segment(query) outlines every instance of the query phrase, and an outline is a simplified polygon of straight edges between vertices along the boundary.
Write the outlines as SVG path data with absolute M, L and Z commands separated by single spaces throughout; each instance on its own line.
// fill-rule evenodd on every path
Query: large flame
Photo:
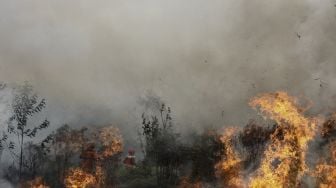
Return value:
M 116 154 L 121 152 L 123 148 L 123 144 L 122 137 L 120 133 L 119 129 L 112 126 L 108 127 L 105 127 L 100 130 L 99 134 L 99 138 L 102 144 L 103 148 L 103 150 L 101 154 L 101 157 L 104 158 L 110 157 Z
M 280 188 L 285 187 L 295 187 L 299 186 L 301 178 L 308 168 L 305 163 L 305 158 L 308 142 L 314 137 L 316 126 L 315 120 L 304 117 L 303 113 L 304 109 L 299 107 L 297 99 L 289 96 L 286 92 L 277 92 L 275 93 L 271 93 L 263 94 L 251 100 L 250 105 L 255 108 L 259 108 L 264 115 L 276 121 L 278 126 L 275 132 L 271 136 L 271 142 L 265 152 L 261 164 L 254 177 L 250 179 L 249 186 L 257 188 L 264 187 Z
M 77 168 L 73 168 L 68 171 L 68 175 L 65 180 L 65 184 L 67 188 L 74 188 L 97 187 L 105 187 L 105 181 L 106 173 L 103 165 L 103 161 L 117 154 L 122 152 L 123 144 L 123 140 L 121 135 L 119 129 L 112 126 L 108 126 L 110 127 L 105 127 L 98 130 L 98 134 L 95 134 L 93 141 L 92 146 L 88 151 L 83 153 L 83 160 L 88 160 L 88 163 L 83 163 L 81 167 Z M 87 165 L 91 168 L 86 168 L 85 164 L 93 164 L 91 165 Z M 99 149 L 95 150 L 97 145 Z
M 238 154 L 234 149 L 233 142 L 233 136 L 237 131 L 237 129 L 232 128 L 228 128 L 224 130 L 224 134 L 221 136 L 221 140 L 225 147 L 225 152 L 224 154 L 225 158 L 224 158 L 216 165 L 217 175 L 221 177 L 223 181 L 222 184 L 228 187 L 242 187 L 243 185 L 243 181 L 240 173 L 241 171 L 241 164 L 242 160 L 240 158 Z

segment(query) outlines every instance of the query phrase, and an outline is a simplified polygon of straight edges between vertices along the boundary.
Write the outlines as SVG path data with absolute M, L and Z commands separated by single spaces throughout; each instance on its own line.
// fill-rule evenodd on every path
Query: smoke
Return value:
M 1 84 L 0 82 L 0 137 L 2 140 L 4 132 L 6 132 L 8 127 L 7 126 L 8 121 L 11 116 L 12 113 L 10 105 L 11 105 L 11 101 L 13 100 L 13 90 L 5 85 L 7 84 Z M 0 181 L 1 179 L 2 174 L 1 173 L 3 165 L 2 163 L 1 165 L 2 159 L 5 159 L 9 158 L 7 157 L 5 152 L 3 152 L 4 148 L 2 144 L 2 148 L 0 147 L 0 171 Z M 0 184 L 1 186 L 1 182 Z
M 13 188 L 13 186 L 7 181 L 3 179 L 0 179 L 0 187 L 5 188 Z
M 334 1 L 315 1 L 311 0 L 297 1 L 288 0 L 268 1 L 246 0 L 187 0 L 183 1 L 145 0 L 141 1 L 125 0 L 70 1 L 66 0 L 50 1 L 41 0 L 11 1 L 2 0 L 0 7 L 0 80 L 7 82 L 20 82 L 27 79 L 34 84 L 40 95 L 46 97 L 48 104 L 46 113 L 54 129 L 65 122 L 71 125 L 92 125 L 113 124 L 120 127 L 124 134 L 134 140 L 135 128 L 141 121 L 141 114 L 145 108 L 141 98 L 149 92 L 158 97 L 172 108 L 178 129 L 185 131 L 211 125 L 220 127 L 226 124 L 235 125 L 243 125 L 256 114 L 247 106 L 249 98 L 261 92 L 269 92 L 277 90 L 286 90 L 293 95 L 303 95 L 315 102 L 313 111 L 324 112 L 335 110 L 335 75 L 336 65 L 335 10 Z
M 5 179 L 3 178 L 5 173 L 4 172 L 5 167 L 9 166 L 8 165 L 1 163 L 0 174 L 0 187 L 3 188 L 13 188 L 14 186 L 9 182 Z

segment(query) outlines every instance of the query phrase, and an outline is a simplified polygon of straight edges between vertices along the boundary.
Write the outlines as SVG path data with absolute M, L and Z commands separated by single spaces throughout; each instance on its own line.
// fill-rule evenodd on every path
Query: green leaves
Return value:
M 44 107 L 45 109 L 46 104 L 46 100 L 44 99 L 42 99 L 39 104 L 32 109 L 31 114 L 32 114 L 40 112 Z
M 41 124 L 38 126 L 33 128 L 32 130 L 28 129 L 26 129 L 28 130 L 24 132 L 24 134 L 31 138 L 36 136 L 36 134 L 38 131 L 48 127 L 50 123 L 47 119 L 45 119 L 42 124 Z
M 12 106 L 14 114 L 9 119 L 8 129 L 8 133 L 13 134 L 31 137 L 29 138 L 35 137 L 38 131 L 48 127 L 50 123 L 46 118 L 40 125 L 31 128 L 27 128 L 27 122 L 30 117 L 37 113 L 41 112 L 46 106 L 46 100 L 44 99 L 38 100 L 38 96 L 34 93 L 33 86 L 26 82 L 24 84 L 19 86 L 16 88 Z
M 40 125 L 34 126 L 29 126 L 28 121 L 33 115 L 38 113 L 42 111 L 46 106 L 46 102 L 44 98 L 40 100 L 36 93 L 34 93 L 33 87 L 28 82 L 24 82 L 26 83 L 15 88 L 14 96 L 12 104 L 13 116 L 9 118 L 7 132 L 10 134 L 14 134 L 17 139 L 16 143 L 11 140 L 7 146 L 12 155 L 18 159 L 19 167 L 19 178 L 21 179 L 24 168 L 27 168 L 25 158 L 26 153 L 23 151 L 25 144 L 30 140 L 25 137 L 34 138 L 39 131 L 48 127 L 50 123 L 46 118 Z M 40 153 L 47 153 L 43 150 L 46 148 L 41 146 L 41 148 L 37 148 L 38 150 L 43 149 Z M 4 141 L 0 142 L 1 148 Z M 17 149 L 15 143 L 19 144 L 18 145 Z

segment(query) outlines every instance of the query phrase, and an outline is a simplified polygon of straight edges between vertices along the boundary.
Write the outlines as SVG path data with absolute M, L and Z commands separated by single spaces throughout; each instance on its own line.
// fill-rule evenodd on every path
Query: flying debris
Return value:
M 323 86 L 328 84 L 327 83 L 321 79 L 319 78 L 317 78 L 313 79 L 317 81 L 317 79 L 320 83 L 319 84 L 320 88 L 325 87 Z
M 6 86 L 6 84 L 4 83 L 0 83 L 0 90 L 4 89 Z
M 298 32 L 297 33 L 296 31 L 296 35 L 300 40 L 301 36 Z

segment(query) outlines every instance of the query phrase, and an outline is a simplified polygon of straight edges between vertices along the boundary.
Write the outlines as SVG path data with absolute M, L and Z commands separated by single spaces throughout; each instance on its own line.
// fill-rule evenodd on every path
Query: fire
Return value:
M 255 108 L 259 108 L 264 115 L 276 121 L 278 125 L 275 132 L 271 136 L 271 142 L 265 152 L 260 167 L 257 171 L 255 177 L 250 179 L 249 186 L 257 188 L 264 187 L 295 187 L 299 186 L 301 177 L 308 169 L 305 163 L 305 157 L 308 143 L 315 135 L 316 124 L 315 120 L 304 117 L 303 113 L 304 109 L 300 107 L 296 98 L 290 97 L 286 92 L 278 92 L 272 93 L 263 94 L 251 100 L 250 105 Z
M 104 183 L 105 175 L 103 168 L 102 170 L 102 165 L 100 164 L 98 164 L 96 165 L 95 176 L 97 184 L 98 185 L 103 187 L 105 182 Z
M 255 108 L 259 107 L 262 113 L 274 120 L 281 126 L 285 124 L 289 124 L 293 130 L 294 128 L 297 135 L 299 144 L 305 148 L 307 148 L 307 142 L 312 139 L 315 134 L 316 124 L 314 120 L 304 117 L 302 113 L 308 108 L 299 107 L 297 99 L 289 96 L 286 92 L 278 92 L 272 93 L 263 94 L 258 97 L 251 100 L 249 104 Z
M 223 181 L 223 184 L 229 187 L 243 187 L 243 181 L 240 172 L 241 167 L 241 163 L 242 161 L 237 153 L 234 148 L 233 144 L 233 137 L 234 135 L 237 131 L 237 129 L 232 128 L 228 128 L 224 130 L 224 134 L 220 137 L 222 142 L 225 146 L 225 152 L 224 154 L 225 158 L 220 161 L 216 166 L 217 174 L 218 176 L 222 177 Z
M 111 126 L 109 127 L 105 127 L 100 130 L 99 134 L 99 138 L 101 142 L 103 149 L 102 153 L 101 154 L 101 158 L 105 158 L 110 157 L 122 151 L 123 145 L 122 137 L 118 128 L 116 128 Z
M 42 177 L 38 177 L 34 179 L 25 183 L 26 184 L 22 187 L 33 188 L 50 188 L 49 186 L 45 185 L 45 184 Z
M 79 168 L 71 168 L 68 172 L 68 174 L 65 180 L 65 187 L 68 188 L 85 188 L 90 186 L 94 186 L 96 184 L 96 180 L 95 176 L 91 174 L 86 172 Z
M 313 175 L 317 178 L 317 181 L 318 187 L 323 188 L 334 188 L 336 185 L 336 141 L 333 141 L 330 145 L 329 147 L 330 155 L 327 163 L 324 159 L 324 161 L 317 165 L 315 171 Z
M 123 144 L 123 140 L 121 135 L 119 129 L 111 126 L 99 129 L 98 132 L 95 132 L 91 145 L 89 145 L 87 149 L 83 151 L 81 155 L 82 159 L 82 164 L 80 168 L 74 168 L 69 170 L 68 175 L 65 180 L 65 184 L 67 188 L 83 188 L 92 186 L 93 187 L 104 187 L 105 184 L 106 174 L 104 167 L 104 161 L 117 154 L 122 152 Z
M 180 185 L 179 183 L 178 188 L 202 188 L 202 186 L 201 182 L 197 181 L 196 182 L 192 182 L 186 177 L 182 177 L 181 180 Z

